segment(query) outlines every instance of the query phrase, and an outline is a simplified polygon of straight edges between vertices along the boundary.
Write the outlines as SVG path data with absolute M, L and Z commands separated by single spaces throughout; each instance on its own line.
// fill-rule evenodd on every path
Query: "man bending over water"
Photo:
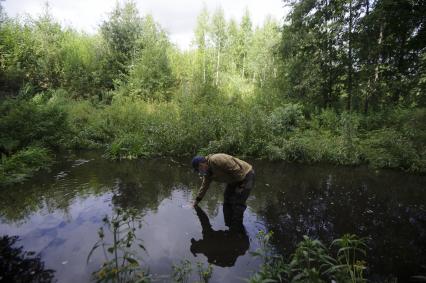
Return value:
M 235 157 L 221 153 L 204 156 L 195 156 L 192 160 L 192 166 L 202 177 L 202 184 L 197 196 L 193 203 L 194 207 L 201 201 L 209 188 L 212 181 L 226 183 L 226 188 L 224 194 L 224 210 L 227 206 L 233 211 L 231 218 L 226 225 L 231 228 L 237 228 L 241 227 L 243 219 L 243 215 L 246 208 L 246 201 L 254 184 L 255 174 L 252 165 Z

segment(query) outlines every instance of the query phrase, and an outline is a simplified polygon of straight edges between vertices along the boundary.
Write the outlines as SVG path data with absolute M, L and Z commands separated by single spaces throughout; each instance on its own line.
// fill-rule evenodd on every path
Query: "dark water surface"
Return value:
M 375 171 L 364 168 L 342 168 L 320 165 L 312 166 L 261 161 L 252 161 L 256 170 L 256 185 L 249 198 L 244 220 L 247 235 L 236 238 L 227 232 L 222 209 L 223 195 L 223 185 L 213 184 L 202 203 L 199 213 L 187 206 L 198 189 L 200 182 L 187 165 L 190 160 L 157 159 L 153 160 L 111 161 L 103 159 L 100 154 L 94 152 L 69 154 L 60 158 L 50 173 L 41 174 L 22 185 L 2 190 L 0 197 L 0 236 L 19 237 L 13 246 L 38 253 L 42 268 L 54 271 L 54 278 L 59 282 L 89 282 L 93 271 L 99 267 L 104 257 L 100 250 L 95 252 L 90 262 L 86 263 L 87 254 L 98 239 L 98 230 L 105 215 L 111 215 L 114 208 L 134 208 L 143 219 L 141 229 L 136 232 L 143 242 L 147 252 L 139 252 L 143 263 L 158 282 L 168 282 L 172 264 L 186 258 L 192 262 L 211 262 L 213 266 L 213 276 L 211 282 L 241 282 L 258 268 L 260 261 L 249 254 L 260 246 L 255 236 L 260 229 L 274 231 L 275 239 L 273 243 L 279 251 L 286 255 L 292 252 L 304 234 L 320 239 L 328 245 L 332 240 L 346 233 L 353 233 L 367 238 L 369 248 L 367 258 L 369 278 L 373 281 L 383 281 L 398 277 L 398 282 L 408 282 L 413 275 L 426 275 L 426 177 L 391 171 Z M 206 231 L 209 221 L 212 230 Z

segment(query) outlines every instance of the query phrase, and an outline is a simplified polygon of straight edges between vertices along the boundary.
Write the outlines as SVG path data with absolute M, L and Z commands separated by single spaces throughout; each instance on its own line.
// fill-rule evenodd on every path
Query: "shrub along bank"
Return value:
M 338 113 L 332 110 L 324 110 L 310 114 L 301 104 L 287 103 L 261 103 L 254 99 L 228 98 L 220 95 L 212 97 L 178 96 L 171 101 L 151 102 L 117 95 L 110 104 L 94 103 L 87 100 L 76 100 L 69 98 L 64 90 L 37 95 L 30 100 L 21 99 L 4 101 L 1 105 L 0 139 L 2 152 L 1 183 L 22 180 L 36 170 L 47 167 L 54 151 L 60 147 L 86 149 L 100 148 L 105 150 L 105 157 L 116 159 L 161 156 L 183 156 L 221 152 L 237 155 L 300 162 L 325 162 L 344 165 L 368 164 L 378 168 L 393 168 L 417 172 L 425 172 L 426 142 L 426 109 L 396 109 L 386 112 L 367 115 L 346 112 Z
M 151 102 L 117 95 L 110 104 L 96 103 L 86 100 L 76 100 L 69 98 L 64 90 L 36 95 L 30 100 L 24 99 L 6 100 L 1 103 L 0 138 L 2 157 L 0 172 L 0 182 L 7 183 L 23 180 L 33 172 L 48 166 L 52 159 L 52 152 L 60 148 L 86 149 L 103 148 L 106 157 L 114 159 L 165 156 L 184 156 L 217 152 L 295 162 L 325 162 L 344 165 L 368 164 L 377 168 L 393 168 L 416 172 L 425 172 L 426 164 L 426 123 L 426 109 L 395 109 L 391 111 L 367 115 L 346 112 L 338 113 L 332 110 L 324 110 L 310 114 L 302 105 L 291 103 L 265 104 L 254 99 L 228 98 L 220 95 L 212 97 L 178 96 L 171 101 Z
M 18 98 L 5 100 L 0 103 L 0 153 L 1 157 L 0 168 L 0 186 L 22 181 L 33 175 L 33 173 L 41 169 L 48 169 L 53 160 L 52 151 L 59 148 L 70 133 L 66 113 L 54 105 Z

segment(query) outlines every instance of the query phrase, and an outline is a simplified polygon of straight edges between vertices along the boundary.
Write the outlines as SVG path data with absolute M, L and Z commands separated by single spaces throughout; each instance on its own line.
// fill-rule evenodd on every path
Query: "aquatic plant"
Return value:
M 366 261 L 360 260 L 360 256 L 366 256 L 366 247 L 365 240 L 359 238 L 355 235 L 351 234 L 345 234 L 342 238 L 334 240 L 331 245 L 331 247 L 338 247 L 337 255 L 336 259 L 338 264 L 330 267 L 330 272 L 339 271 L 336 273 L 336 277 L 343 275 L 343 279 L 347 280 L 347 274 L 350 278 L 350 282 L 365 282 L 364 275 L 364 271 L 366 268 Z
M 262 262 L 260 269 L 249 278 L 245 280 L 250 283 L 277 282 L 285 282 L 283 276 L 289 272 L 289 268 L 284 259 L 283 256 L 275 252 L 271 242 L 273 235 L 273 230 L 266 233 L 261 229 L 256 236 L 260 247 L 253 252 L 250 252 L 252 256 L 261 258 Z
M 209 262 L 205 268 L 204 265 L 204 264 L 200 262 L 197 262 L 197 270 L 199 277 L 201 283 L 208 283 L 211 278 L 213 270 L 212 266 Z
M 265 282 L 350 282 L 366 282 L 363 271 L 366 269 L 366 262 L 360 259 L 360 255 L 365 256 L 365 251 L 366 247 L 365 240 L 359 238 L 355 235 L 344 235 L 342 238 L 334 240 L 331 245 L 330 249 L 326 248 L 319 240 L 304 236 L 303 240 L 299 243 L 295 251 L 289 258 L 285 258 L 274 251 L 270 242 L 273 236 L 272 232 L 266 233 L 261 230 L 258 234 L 258 238 L 260 242 L 260 247 L 252 254 L 261 258 L 263 262 L 259 271 L 252 275 L 247 281 L 252 283 Z M 334 256 L 332 250 L 337 247 L 337 252 Z
M 149 282 L 150 278 L 148 273 L 140 264 L 135 252 L 134 245 L 137 245 L 140 249 L 145 250 L 141 239 L 136 237 L 136 230 L 141 228 L 141 217 L 137 212 L 130 209 L 125 210 L 118 208 L 111 217 L 107 215 L 102 219 L 103 224 L 98 231 L 99 240 L 94 245 L 90 251 L 87 258 L 88 263 L 95 250 L 101 247 L 105 258 L 105 260 L 100 268 L 93 273 L 94 280 L 97 282 L 114 282 L 118 283 L 125 282 Z M 108 230 L 108 235 L 106 235 L 104 227 Z M 107 238 L 112 238 L 112 242 L 109 242 Z
M 193 270 L 192 264 L 189 260 L 185 259 L 177 263 L 172 265 L 172 277 L 175 282 L 182 283 L 190 282 L 191 275 Z M 196 262 L 197 273 L 199 280 L 197 283 L 208 283 L 212 277 L 213 269 L 211 264 L 209 262 L 206 267 L 202 262 Z
M 172 275 L 174 281 L 180 283 L 185 283 L 189 282 L 189 280 L 192 270 L 192 266 L 190 261 L 186 259 L 185 260 L 181 260 L 180 263 L 172 265 L 173 272 Z

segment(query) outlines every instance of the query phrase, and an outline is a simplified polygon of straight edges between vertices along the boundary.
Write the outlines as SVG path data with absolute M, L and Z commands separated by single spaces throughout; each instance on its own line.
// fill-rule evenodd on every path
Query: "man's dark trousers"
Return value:
M 243 218 L 244 212 L 246 208 L 246 201 L 254 185 L 255 177 L 254 170 L 251 170 L 245 177 L 243 181 L 227 184 L 224 194 L 224 207 L 223 207 L 225 219 L 225 225 L 231 229 L 241 229 L 243 222 Z

